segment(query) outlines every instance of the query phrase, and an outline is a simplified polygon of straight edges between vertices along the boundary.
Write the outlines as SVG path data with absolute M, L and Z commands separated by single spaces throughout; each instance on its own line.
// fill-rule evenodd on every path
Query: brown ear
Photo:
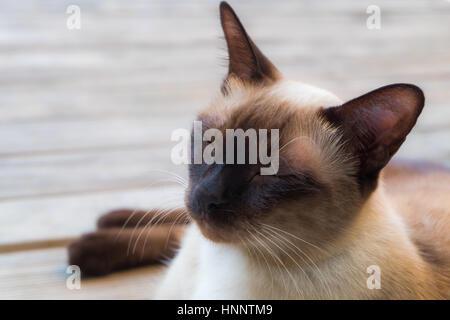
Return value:
M 262 53 L 247 34 L 239 19 L 229 4 L 225 2 L 220 2 L 220 12 L 221 22 L 227 44 L 229 59 L 229 66 L 228 77 L 234 76 L 245 82 L 253 82 L 255 83 L 274 80 L 280 77 L 280 73 L 274 66 Z
M 360 179 L 376 179 L 380 170 L 384 167 L 399 148 L 414 125 L 424 106 L 424 96 L 422 90 L 414 85 L 406 84 L 392 84 L 375 90 L 337 107 L 332 107 L 324 110 L 323 114 L 329 121 L 342 129 L 350 150 L 360 159 Z

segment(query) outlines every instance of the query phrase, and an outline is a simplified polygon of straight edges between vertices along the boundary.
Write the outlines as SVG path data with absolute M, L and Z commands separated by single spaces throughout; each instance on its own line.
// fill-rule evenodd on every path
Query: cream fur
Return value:
M 433 280 L 429 268 L 420 257 L 417 250 L 408 237 L 405 225 L 399 216 L 393 211 L 383 193 L 383 188 L 379 187 L 370 197 L 359 214 L 342 236 L 331 246 L 327 248 L 329 254 L 323 259 L 316 261 L 316 266 L 302 265 L 307 275 L 295 264 L 287 266 L 288 271 L 279 269 L 274 266 L 268 268 L 266 264 L 259 264 L 249 257 L 244 248 L 227 244 L 217 244 L 205 238 L 194 223 L 190 225 L 184 238 L 179 252 L 172 262 L 156 294 L 156 299 L 350 299 L 401 298 L 412 299 L 433 297 Z M 334 95 L 324 90 L 291 81 L 283 80 L 272 86 L 268 94 L 281 99 L 289 99 L 299 106 L 306 108 L 317 108 L 323 106 L 337 105 L 342 102 Z M 366 280 L 370 275 L 365 271 L 371 264 L 381 267 L 381 289 L 368 289 Z M 228 103 L 234 97 L 228 97 Z

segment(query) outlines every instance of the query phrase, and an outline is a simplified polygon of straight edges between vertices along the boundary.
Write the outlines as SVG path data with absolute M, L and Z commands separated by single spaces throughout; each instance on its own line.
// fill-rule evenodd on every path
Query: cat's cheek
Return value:
M 279 179 L 277 176 L 273 175 L 260 175 L 258 174 L 253 177 L 250 183 L 250 187 L 254 187 L 259 189 L 264 188 L 275 182 L 279 180 Z

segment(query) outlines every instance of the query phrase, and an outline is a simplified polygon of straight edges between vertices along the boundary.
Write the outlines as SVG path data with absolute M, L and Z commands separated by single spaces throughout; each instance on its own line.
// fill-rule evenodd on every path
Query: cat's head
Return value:
M 202 122 L 203 130 L 214 128 L 223 133 L 222 146 L 226 144 L 226 129 L 261 130 L 279 129 L 279 143 L 275 151 L 279 159 L 274 175 L 261 175 L 261 167 L 268 167 L 258 160 L 256 164 L 249 164 L 250 137 L 245 144 L 245 164 L 189 164 L 190 183 L 186 196 L 186 203 L 190 213 L 206 237 L 218 242 L 253 241 L 250 234 L 263 233 L 264 225 L 298 235 L 307 241 L 330 240 L 355 218 L 360 208 L 376 187 L 380 171 L 388 162 L 403 142 L 415 123 L 424 105 L 424 95 L 418 87 L 407 84 L 394 84 L 380 88 L 345 103 L 327 91 L 285 79 L 272 63 L 266 58 L 249 37 L 236 15 L 228 4 L 221 2 L 220 15 L 229 54 L 229 69 L 220 94 L 208 109 L 200 113 L 197 120 Z M 273 148 L 269 135 L 266 142 L 269 149 Z M 202 141 L 202 150 L 208 147 L 208 141 Z M 229 150 L 223 150 L 224 158 Z

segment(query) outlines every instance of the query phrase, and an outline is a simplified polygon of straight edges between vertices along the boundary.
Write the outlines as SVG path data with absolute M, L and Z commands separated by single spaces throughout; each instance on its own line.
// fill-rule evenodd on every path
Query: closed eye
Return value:
M 316 179 L 310 174 L 306 173 L 298 174 L 288 174 L 280 175 L 282 174 L 272 175 L 260 175 L 259 172 L 253 176 L 250 183 L 264 187 L 270 189 L 271 193 L 274 192 L 287 193 L 294 192 L 311 193 L 320 191 L 323 187 L 323 184 Z
M 289 175 L 277 175 L 279 174 L 273 175 L 261 175 L 259 171 L 256 173 L 250 178 L 248 183 L 250 184 L 252 183 L 262 185 L 269 185 L 273 183 L 276 183 L 280 181 L 286 181 L 289 179 Z

